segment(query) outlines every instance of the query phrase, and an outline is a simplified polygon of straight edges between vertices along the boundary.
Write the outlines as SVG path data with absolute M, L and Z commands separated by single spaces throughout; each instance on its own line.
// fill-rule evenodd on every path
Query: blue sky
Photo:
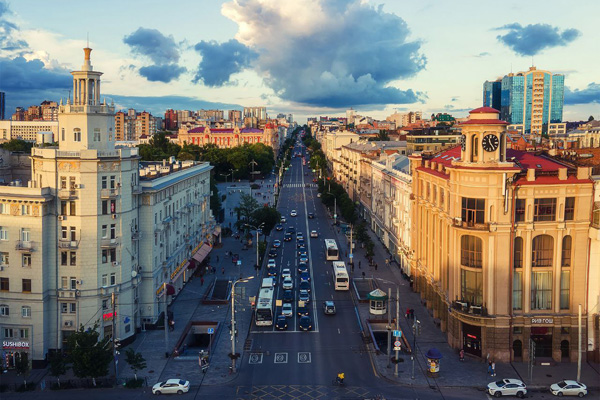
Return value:
M 600 119 L 600 49 L 595 19 L 600 11 L 600 2 L 591 0 L 566 2 L 554 0 L 508 1 L 500 3 L 464 0 L 450 1 L 439 0 L 374 2 L 357 0 L 256 0 L 202 1 L 106 0 L 101 3 L 70 0 L 47 2 L 35 0 L 0 0 L 0 90 L 7 92 L 7 114 L 15 108 L 67 97 L 71 84 L 70 71 L 81 67 L 88 32 L 94 69 L 104 72 L 102 93 L 122 108 L 132 107 L 162 115 L 165 109 L 235 108 L 264 105 L 272 116 L 279 112 L 293 113 L 300 122 L 313 115 L 342 115 L 349 107 L 381 119 L 395 111 L 421 110 L 425 114 L 447 111 L 459 117 L 482 104 L 482 83 L 508 73 L 526 70 L 532 65 L 566 76 L 564 120 L 586 119 L 590 114 Z

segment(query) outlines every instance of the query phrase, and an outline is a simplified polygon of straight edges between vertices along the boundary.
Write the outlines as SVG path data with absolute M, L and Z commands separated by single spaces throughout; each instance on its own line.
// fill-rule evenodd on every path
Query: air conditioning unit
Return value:
M 112 214 L 112 219 L 116 219 L 117 218 L 117 214 Z
M 112 238 L 110 240 L 111 245 L 112 244 L 116 244 L 116 239 Z
M 73 325 L 73 321 L 65 321 L 64 324 L 65 327 L 72 327 Z
M 62 215 L 59 215 L 58 218 L 59 221 L 63 221 L 66 220 L 66 216 Z
M 113 261 L 112 264 L 113 267 L 117 267 L 119 266 L 119 262 L 117 261 Z
M 82 185 L 80 184 L 75 184 L 74 187 L 76 189 L 81 189 L 82 187 Z
M 83 284 L 83 280 L 78 280 L 75 282 L 79 285 L 82 285 Z

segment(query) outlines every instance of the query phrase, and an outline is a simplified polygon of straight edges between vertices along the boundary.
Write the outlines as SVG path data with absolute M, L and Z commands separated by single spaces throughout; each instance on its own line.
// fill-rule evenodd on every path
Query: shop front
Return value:
M 24 359 L 30 361 L 31 359 L 30 348 L 30 344 L 28 340 L 20 340 L 4 339 L 2 342 L 2 370 L 12 369 L 16 368 L 19 362 Z
M 471 354 L 478 357 L 482 357 L 482 352 L 481 345 L 482 341 L 481 334 L 481 327 L 468 324 L 462 322 L 463 344 L 463 348 L 466 353 Z
M 531 329 L 531 333 L 530 337 L 534 348 L 534 353 L 536 358 L 552 358 L 553 354 L 553 348 L 552 344 L 553 340 L 552 327 L 534 326 Z

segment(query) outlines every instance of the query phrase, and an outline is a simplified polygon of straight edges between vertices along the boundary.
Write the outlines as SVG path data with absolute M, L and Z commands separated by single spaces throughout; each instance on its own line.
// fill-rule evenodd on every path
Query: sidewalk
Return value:
M 496 363 L 496 377 L 492 378 L 487 372 L 487 362 L 466 355 L 464 363 L 458 360 L 458 350 L 452 348 L 448 345 L 446 335 L 438 328 L 426 307 L 422 305 L 420 295 L 412 291 L 408 281 L 404 279 L 397 263 L 393 262 L 386 266 L 385 261 L 389 256 L 389 252 L 369 228 L 368 233 L 376 247 L 373 262 L 378 264 L 378 268 L 370 267 L 365 255 L 365 250 L 357 246 L 354 255 L 354 272 L 350 273 L 353 279 L 360 279 L 364 271 L 366 278 L 375 279 L 378 287 L 387 293 L 388 288 L 392 288 L 392 297 L 395 301 L 397 286 L 400 294 L 400 328 L 412 347 L 413 343 L 412 322 L 404 316 L 407 308 L 415 310 L 415 318 L 421 322 L 421 334 L 417 339 L 415 358 L 414 381 L 411 377 L 412 373 L 411 355 L 401 352 L 399 357 L 404 360 L 398 364 L 398 377 L 394 377 L 394 363 L 389 366 L 387 354 L 376 355 L 373 344 L 369 344 L 372 358 L 378 372 L 384 379 L 404 385 L 451 387 L 476 387 L 485 388 L 493 379 L 514 378 L 523 380 L 530 389 L 547 390 L 551 384 L 564 379 L 576 379 L 577 369 L 576 363 L 566 363 L 553 366 L 534 366 L 533 380 L 529 379 L 527 363 Z M 582 363 L 581 381 L 594 390 L 598 390 L 600 385 L 599 365 Z M 435 378 L 428 377 L 425 353 L 434 346 L 442 353 L 439 376 Z M 368 304 L 358 304 L 361 319 L 366 327 L 366 319 L 388 318 L 386 316 L 373 316 L 369 314 Z M 341 254 L 348 255 L 349 247 L 346 237 L 335 228 Z M 395 319 L 396 305 L 391 304 L 392 319 Z M 362 269 L 357 268 L 360 260 Z

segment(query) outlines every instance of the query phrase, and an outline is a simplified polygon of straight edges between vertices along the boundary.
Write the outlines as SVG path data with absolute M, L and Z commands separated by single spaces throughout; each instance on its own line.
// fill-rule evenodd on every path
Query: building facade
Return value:
M 279 134 L 277 128 L 268 122 L 264 129 L 248 128 L 241 128 L 237 127 L 231 128 L 212 129 L 208 127 L 200 127 L 187 130 L 183 128 L 179 130 L 179 144 L 182 145 L 185 143 L 203 146 L 207 144 L 214 144 L 221 148 L 230 148 L 242 145 L 247 143 L 250 144 L 262 143 L 273 148 L 275 155 L 279 148 Z
M 2 120 L 0 123 L 0 142 L 8 141 L 14 139 L 19 139 L 30 142 L 36 142 L 38 133 L 43 132 L 51 132 L 55 140 L 57 140 L 59 121 L 26 121 Z
M 577 326 L 578 304 L 584 305 L 583 316 L 587 317 L 586 300 L 589 223 L 593 185 L 589 168 L 577 167 L 548 157 L 506 148 L 506 122 L 500 120 L 497 110 L 485 107 L 470 111 L 469 119 L 462 123 L 462 145 L 433 156 L 412 155 L 413 200 L 412 207 L 412 251 L 411 268 L 416 288 L 447 335 L 451 345 L 479 357 L 489 357 L 498 361 L 527 360 L 532 351 L 537 358 L 558 361 L 575 361 L 577 357 Z

